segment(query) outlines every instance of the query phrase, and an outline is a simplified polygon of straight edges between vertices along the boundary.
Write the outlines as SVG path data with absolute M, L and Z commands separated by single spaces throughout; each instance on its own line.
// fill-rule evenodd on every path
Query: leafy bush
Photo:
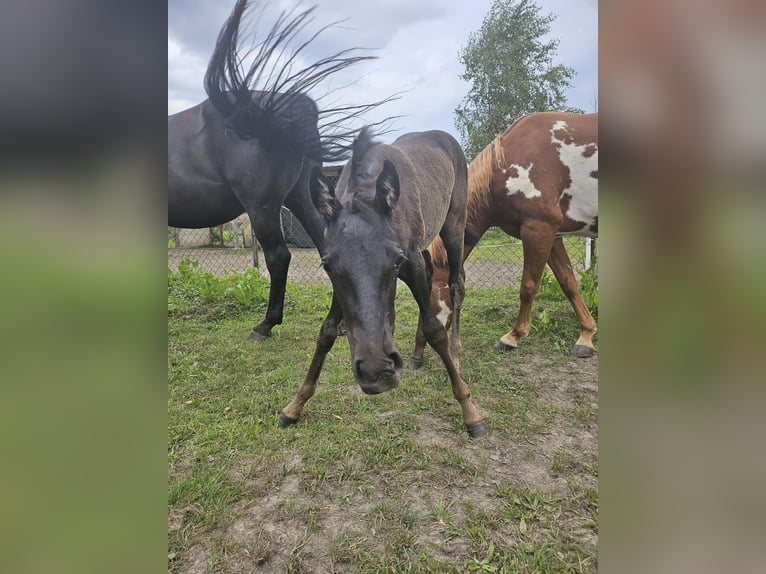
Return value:
M 584 302 L 595 319 L 598 315 L 598 276 L 595 271 L 595 267 L 591 266 L 590 268 L 580 273 L 579 289 Z
M 598 276 L 593 265 L 590 268 L 579 273 L 580 277 L 579 282 L 579 290 L 583 300 L 593 316 L 597 319 L 598 313 Z M 538 296 L 549 296 L 556 299 L 562 297 L 563 293 L 558 282 L 552 272 L 546 267 L 539 283 Z
M 550 296 L 554 298 L 560 298 L 563 294 L 559 284 L 554 275 L 550 270 L 548 266 L 545 266 L 543 272 L 538 289 L 538 294 L 542 296 Z
M 252 268 L 242 273 L 231 271 L 220 277 L 203 270 L 198 262 L 184 259 L 179 262 L 177 273 L 168 267 L 168 307 L 171 312 L 184 302 L 191 304 L 202 304 L 247 310 L 266 304 L 268 300 L 269 288 L 268 281 L 261 277 L 257 269 Z

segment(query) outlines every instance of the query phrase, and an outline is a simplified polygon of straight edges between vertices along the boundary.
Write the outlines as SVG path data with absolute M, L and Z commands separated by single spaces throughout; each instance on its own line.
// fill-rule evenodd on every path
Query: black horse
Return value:
M 342 130 L 345 122 L 382 103 L 323 110 L 305 93 L 330 75 L 360 61 L 372 59 L 368 56 L 345 57 L 349 50 L 321 60 L 296 72 L 290 65 L 309 42 L 305 42 L 285 60 L 279 58 L 311 19 L 313 8 L 297 13 L 283 13 L 262 43 L 246 53 L 255 57 L 246 68 L 238 55 L 240 24 L 245 13 L 258 3 L 251 0 L 239 0 L 220 33 L 205 76 L 205 88 L 209 98 L 200 104 L 168 117 L 168 226 L 188 228 L 202 228 L 220 225 L 245 212 L 249 215 L 254 234 L 262 247 L 271 281 L 268 309 L 262 322 L 253 329 L 250 338 L 256 341 L 269 337 L 273 326 L 282 322 L 284 298 L 290 254 L 283 237 L 280 215 L 282 205 L 286 205 L 304 227 L 321 253 L 325 224 L 310 200 L 308 189 L 309 175 L 324 162 L 348 158 L 346 142 L 354 132 Z M 251 86 L 266 82 L 265 89 L 252 90 Z M 321 117 L 332 118 L 320 127 Z M 280 68 L 274 61 L 283 61 Z
M 394 301 L 398 277 L 408 285 L 418 304 L 424 333 L 428 342 L 443 360 L 452 384 L 453 395 L 461 406 L 464 422 L 471 438 L 486 435 L 486 423 L 471 400 L 470 391 L 462 379 L 444 327 L 430 307 L 430 264 L 423 252 L 438 233 L 445 245 L 449 262 L 449 287 L 454 305 L 453 328 L 457 328 L 464 289 L 462 254 L 466 218 L 467 186 L 467 169 L 465 157 L 457 141 L 445 132 L 435 131 L 405 134 L 390 145 L 376 144 L 365 127 L 354 144 L 352 157 L 339 176 L 338 193 L 317 167 L 312 170 L 310 188 L 312 201 L 327 223 L 327 231 L 324 244 L 323 265 L 332 282 L 334 292 L 330 311 L 321 328 L 310 368 L 293 401 L 283 410 L 278 423 L 283 428 L 296 422 L 305 403 L 313 395 L 324 359 L 336 340 L 342 318 L 350 344 L 354 378 L 366 394 L 377 394 L 399 386 L 404 361 L 394 345 Z

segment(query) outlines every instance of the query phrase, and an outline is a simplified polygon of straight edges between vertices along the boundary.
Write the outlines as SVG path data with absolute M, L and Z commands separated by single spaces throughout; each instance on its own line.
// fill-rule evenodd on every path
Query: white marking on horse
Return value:
M 509 196 L 515 193 L 520 193 L 529 199 L 542 196 L 541 192 L 536 188 L 529 175 L 529 173 L 534 164 L 530 163 L 528 169 L 518 164 L 511 164 L 511 167 L 515 169 L 518 175 L 516 176 L 510 175 L 505 182 L 506 189 Z
M 565 121 L 556 121 L 551 129 L 551 143 L 558 149 L 559 159 L 565 166 L 569 168 L 571 181 L 570 186 L 563 189 L 559 201 L 565 194 L 569 196 L 569 204 L 565 215 L 574 221 L 582 222 L 584 229 L 595 223 L 598 212 L 598 180 L 591 175 L 598 170 L 598 148 L 596 143 L 578 145 L 574 142 L 568 143 L 566 137 L 569 129 Z M 556 137 L 559 132 L 566 132 L 560 137 Z M 585 233 L 582 229 L 579 233 Z M 588 234 L 595 237 L 593 233 Z
M 452 312 L 452 311 L 446 303 L 446 302 L 440 299 L 439 304 L 440 309 L 437 317 L 442 324 L 446 327 L 448 321 Z

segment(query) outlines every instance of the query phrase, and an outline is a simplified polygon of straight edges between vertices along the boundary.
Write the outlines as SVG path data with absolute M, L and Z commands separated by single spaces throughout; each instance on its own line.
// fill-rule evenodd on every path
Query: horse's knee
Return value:
M 268 269 L 271 274 L 278 271 L 287 269 L 291 260 L 291 254 L 286 245 L 278 245 L 267 249 L 264 248 L 264 255 Z
M 333 321 L 326 321 L 322 324 L 316 343 L 316 348 L 318 353 L 328 353 L 333 346 L 340 333 L 340 323 Z
M 534 299 L 539 287 L 539 283 L 531 279 L 525 279 L 521 281 L 519 289 L 519 296 L 521 301 L 525 303 L 531 303 Z
M 434 318 L 434 322 L 424 327 L 423 331 L 427 341 L 431 346 L 435 346 L 439 344 L 446 344 L 448 340 L 447 332 L 438 319 Z

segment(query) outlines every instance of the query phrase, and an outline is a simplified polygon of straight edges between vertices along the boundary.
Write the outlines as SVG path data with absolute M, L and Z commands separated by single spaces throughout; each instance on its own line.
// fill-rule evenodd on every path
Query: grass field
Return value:
M 328 287 L 288 285 L 284 323 L 269 341 L 255 344 L 246 339 L 251 328 L 263 315 L 269 285 L 254 272 L 218 279 L 186 265 L 177 273 L 169 273 L 168 316 L 168 485 L 169 571 L 179 573 L 234 572 L 598 572 L 597 357 L 576 360 L 567 354 L 578 335 L 574 314 L 554 283 L 545 284 L 535 304 L 533 330 L 514 353 L 495 352 L 490 345 L 512 325 L 519 301 L 515 289 L 468 290 L 463 309 L 461 371 L 490 427 L 487 438 L 469 440 L 437 356 L 428 348 L 423 369 L 405 372 L 399 389 L 372 397 L 363 395 L 352 379 L 348 341 L 339 337 L 325 364 L 318 389 L 297 425 L 283 431 L 275 425 L 280 410 L 290 401 L 309 364 L 318 330 L 330 303 Z M 396 343 L 406 362 L 414 340 L 417 308 L 407 288 L 398 291 Z
M 512 264 L 521 268 L 523 264 L 523 257 L 522 244 L 520 240 L 512 237 L 496 227 L 491 227 L 482 237 L 469 256 L 468 262 L 484 261 L 501 262 Z M 565 236 L 563 240 L 570 258 L 575 268 L 582 269 L 584 265 L 585 249 L 583 238 L 576 236 Z

